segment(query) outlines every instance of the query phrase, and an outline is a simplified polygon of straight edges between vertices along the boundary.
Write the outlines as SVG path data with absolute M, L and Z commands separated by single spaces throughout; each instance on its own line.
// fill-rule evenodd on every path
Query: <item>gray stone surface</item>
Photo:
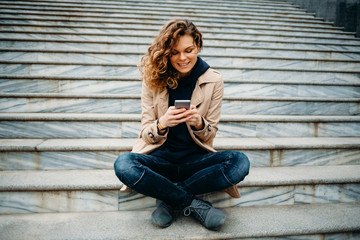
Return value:
M 104 189 L 120 189 L 121 185 L 113 170 L 50 170 L 48 171 L 2 171 L 0 174 L 0 191 L 13 191 L 56 190 L 71 190 Z M 262 167 L 252 168 L 245 181 L 239 184 L 240 187 L 265 186 L 284 185 L 315 184 L 331 184 L 360 183 L 360 165 L 345 165 L 343 166 L 308 166 L 286 167 Z
M 360 227 L 359 222 L 360 211 L 359 204 L 322 204 L 320 205 L 280 206 L 272 207 L 246 207 L 226 210 L 228 216 L 225 224 L 220 231 L 214 232 L 207 230 L 198 223 L 189 218 L 181 217 L 167 229 L 159 229 L 150 223 L 150 211 L 144 211 L 89 213 L 68 213 L 13 215 L 0 215 L 0 238 L 5 239 L 98 239 L 214 239 L 225 239 L 245 237 L 270 237 L 312 234 L 333 233 L 355 231 L 359 231 Z

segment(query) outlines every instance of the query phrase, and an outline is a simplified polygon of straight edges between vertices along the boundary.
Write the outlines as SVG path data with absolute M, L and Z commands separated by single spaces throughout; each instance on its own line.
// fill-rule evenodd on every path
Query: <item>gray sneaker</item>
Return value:
M 160 200 L 156 200 L 156 204 L 157 208 L 156 209 L 152 214 L 152 223 L 160 227 L 164 228 L 170 226 L 173 221 L 174 217 L 174 209 L 170 206 L 168 205 L 164 202 Z
M 194 199 L 190 205 L 184 209 L 184 214 L 185 216 L 189 216 L 191 215 L 196 219 L 202 223 L 202 225 L 206 227 L 207 229 L 216 231 L 217 230 L 222 226 L 225 221 L 226 215 L 226 213 L 222 210 L 212 207 L 211 203 L 204 201 L 196 199 Z

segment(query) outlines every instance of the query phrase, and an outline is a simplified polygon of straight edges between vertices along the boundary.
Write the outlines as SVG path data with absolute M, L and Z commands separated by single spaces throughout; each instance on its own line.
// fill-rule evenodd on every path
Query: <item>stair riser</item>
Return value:
M 204 47 L 201 53 L 206 54 L 222 50 L 222 53 L 228 53 L 241 52 L 241 54 L 247 54 L 247 52 L 251 52 L 254 54 L 266 53 L 270 51 L 274 54 L 287 53 L 292 53 L 291 49 L 307 50 L 309 51 L 292 51 L 297 53 L 291 57 L 300 57 L 301 56 L 305 58 L 310 55 L 320 57 L 326 54 L 328 58 L 341 59 L 347 56 L 353 59 L 353 57 L 357 57 L 360 53 L 330 53 L 332 50 L 337 51 L 354 51 L 359 52 L 359 47 L 328 45 L 313 45 L 284 43 L 258 42 L 241 42 L 241 41 L 221 44 L 215 42 L 218 47 L 214 48 L 210 44 L 215 41 L 206 40 L 208 41 L 204 41 Z M 13 49 L 37 49 L 41 50 L 56 49 L 82 51 L 88 51 L 89 49 L 113 52 L 140 52 L 144 54 L 147 50 L 151 43 L 151 41 L 144 41 L 138 44 L 127 43 L 121 44 L 94 43 L 78 42 L 80 43 L 72 42 L 49 42 L 42 40 L 37 41 L 37 40 L 18 41 L 3 40 L 0 43 L 0 48 Z M 259 47 L 273 49 L 275 50 L 256 50 L 250 49 L 252 47 Z M 318 50 L 323 50 L 330 51 L 327 53 L 315 52 Z M 230 46 L 235 46 L 242 47 L 242 49 L 232 48 Z M 277 48 L 281 49 L 285 48 L 290 50 L 276 50 Z
M 0 170 L 50 170 L 93 169 L 113 169 L 113 164 L 115 160 L 123 151 L 81 151 L 63 152 L 59 151 L 49 152 L 18 152 L 9 151 L 5 152 L 0 152 Z M 237 149 L 243 152 L 248 156 L 253 167 L 270 167 L 287 166 L 310 165 L 356 165 L 360 164 L 360 149 L 317 149 L 307 150 L 309 149 L 291 150 L 247 150 Z M 132 151 L 130 145 L 126 151 Z M 225 149 L 217 149 L 220 150 L 227 150 Z
M 90 78 L 117 77 L 133 79 L 141 77 L 140 76 L 138 67 L 100 66 L 69 65 L 31 64 L 0 64 L 0 71 L 3 75 L 26 76 L 41 76 L 70 77 L 92 77 Z M 269 80 L 278 82 L 283 81 L 289 82 L 290 81 L 312 81 L 316 79 L 316 82 L 324 83 L 333 81 L 340 82 L 342 81 L 347 82 L 358 82 L 360 78 L 360 72 L 339 73 L 329 72 L 312 72 L 292 70 L 290 71 L 273 69 L 265 70 L 253 68 L 245 69 L 223 69 L 219 66 L 212 66 L 222 74 L 223 78 L 229 81 L 246 80 L 265 81 Z
M 73 18 L 69 19 L 58 19 L 54 16 L 50 18 L 44 18 L 40 16 L 32 17 L 26 16 L 22 17 L 11 15 L 6 16 L 0 15 L 0 23 L 11 23 L 15 25 L 18 24 L 57 24 L 60 20 L 62 26 L 67 24 L 71 25 L 86 26 L 84 27 L 91 26 L 101 28 L 106 22 L 106 27 L 117 27 L 122 26 L 122 24 L 134 24 L 153 25 L 155 24 L 163 26 L 170 18 L 150 18 L 144 19 L 135 17 L 133 18 L 118 18 L 114 21 L 93 19 L 79 20 Z M 228 26 L 240 26 L 243 24 L 256 25 L 287 26 L 301 27 L 312 28 L 323 28 L 328 29 L 329 27 L 333 27 L 333 25 L 319 21 L 317 22 L 306 22 L 308 21 L 300 22 L 292 21 L 286 22 L 278 20 L 277 21 L 257 19 L 245 18 L 242 20 L 225 22 L 220 20 L 216 21 L 211 21 L 202 19 L 192 20 L 198 26 L 208 26 L 221 27 L 225 24 Z
M 119 2 L 101 2 L 97 1 L 83 2 L 79 4 L 75 2 L 58 2 L 50 3 L 46 1 L 44 2 L 37 1 L 19 2 L 14 3 L 10 1 L 3 2 L 8 6 L 15 7 L 24 6 L 27 8 L 35 6 L 38 8 L 42 6 L 49 7 L 81 7 L 85 7 L 95 9 L 101 8 L 114 9 L 114 8 L 121 9 L 128 8 L 151 9 L 174 9 L 174 2 L 142 2 L 140 6 L 137 2 L 125 2 L 127 3 Z M 187 7 L 201 6 L 204 11 L 214 11 L 220 10 L 220 12 L 225 11 L 233 12 L 245 9 L 250 10 L 262 12 L 280 12 L 278 11 L 286 12 L 301 13 L 305 14 L 306 11 L 291 5 L 279 4 L 272 4 L 262 5 L 261 3 L 251 2 L 245 2 L 240 5 L 236 7 L 232 4 L 214 3 L 208 3 L 204 5 L 198 2 L 186 2 L 182 1 L 182 6 Z
M 45 24 L 31 25 L 6 25 L 0 26 L 0 30 L 35 31 L 71 31 L 79 33 L 85 33 L 89 32 L 96 33 L 121 33 L 123 29 L 141 30 L 145 30 L 160 31 L 163 25 L 158 23 L 149 24 L 147 21 L 146 24 L 134 24 L 128 23 L 122 24 L 116 28 L 97 28 L 94 26 L 90 26 L 86 28 L 75 25 L 64 24 L 52 25 L 50 26 Z M 343 31 L 337 28 L 332 27 L 319 27 L 319 26 L 311 28 L 312 27 L 302 26 L 304 27 L 293 25 L 286 26 L 282 25 L 260 25 L 262 24 L 252 25 L 240 23 L 238 24 L 228 24 L 225 26 L 220 26 L 212 27 L 208 25 L 204 24 L 196 24 L 198 28 L 201 32 L 215 32 L 219 31 L 224 32 L 241 32 L 265 30 L 269 31 L 271 29 L 274 31 L 280 31 L 287 32 L 285 31 L 301 32 L 305 32 L 313 34 L 327 33 L 337 34 L 337 36 L 344 35 L 349 35 L 349 33 Z
M 294 29 L 295 30 L 289 29 L 266 29 L 265 27 L 261 29 L 251 28 L 253 29 L 243 28 L 244 29 L 239 28 L 220 30 L 204 28 L 204 27 L 198 29 L 203 33 L 205 38 L 217 37 L 220 36 L 232 38 L 237 37 L 239 38 L 245 35 L 253 34 L 258 35 L 258 34 L 271 35 L 278 35 L 303 37 L 324 38 L 349 38 L 350 40 L 354 38 L 354 36 L 349 34 L 343 34 L 343 32 L 330 33 L 318 31 L 320 32 Z M 108 34 L 113 35 L 120 35 L 124 34 L 133 35 L 138 35 L 153 36 L 157 35 L 160 30 L 163 27 L 158 25 L 157 29 L 152 28 L 152 29 L 141 28 L 137 29 L 121 29 L 117 30 L 89 29 L 84 28 L 76 29 L 76 34 L 81 34 L 88 35 L 95 34 L 104 35 Z M 74 29 L 68 30 L 64 29 L 44 28 L 43 27 L 32 30 L 25 28 L 23 34 L 26 36 L 32 33 L 25 32 L 27 31 L 33 31 L 33 34 L 41 34 L 39 32 L 43 33 L 47 31 L 50 32 L 46 35 L 60 35 L 63 33 L 74 33 Z M 6 34 L 14 34 L 10 32 L 3 32 L 4 35 L 7 36 Z M 20 30 L 19 28 L 16 28 L 16 32 Z
M 14 48 L 14 53 L 11 48 L 7 48 L 7 52 L 1 52 L 3 59 L 22 60 L 29 59 L 46 60 L 52 60 L 60 57 L 64 57 L 64 59 L 75 57 L 75 59 L 80 59 L 87 61 L 94 58 L 98 61 L 112 61 L 115 59 L 119 59 L 124 57 L 123 55 L 127 54 L 131 55 L 136 53 L 140 56 L 144 55 L 147 51 L 148 45 L 120 45 L 117 47 L 112 48 L 108 45 L 92 46 L 97 51 L 102 51 L 109 52 L 114 51 L 119 53 L 113 54 L 91 53 L 88 48 L 83 47 L 78 49 L 74 46 L 68 46 L 74 43 L 70 43 L 68 44 L 56 44 L 52 45 L 57 49 L 47 47 L 47 50 L 53 51 L 55 52 L 40 52 L 45 49 L 45 47 L 31 46 L 31 50 L 38 50 L 38 53 L 30 52 L 26 52 L 26 51 L 23 44 L 20 48 L 25 50 L 25 51 L 19 51 L 19 49 Z M 360 60 L 360 52 L 356 53 L 346 52 L 331 52 L 330 50 L 326 52 L 321 51 L 315 52 L 311 50 L 307 50 L 295 51 L 283 49 L 252 49 L 224 47 L 215 47 L 205 46 L 199 55 L 202 56 L 213 55 L 234 57 L 235 56 L 247 57 L 258 57 L 262 58 L 265 56 L 271 56 L 275 58 L 288 58 L 293 59 L 295 57 L 299 59 L 321 59 L 332 60 L 330 59 L 339 60 Z M 75 53 L 60 53 L 65 50 L 74 51 L 82 51 Z M 64 45 L 65 49 L 60 47 Z M 80 50 L 82 49 L 86 50 L 85 52 Z M 20 55 L 24 55 L 24 59 Z
M 64 19 L 69 19 L 71 16 L 76 19 L 89 18 L 108 21 L 109 20 L 118 20 L 118 18 L 141 18 L 148 17 L 151 19 L 166 18 L 164 19 L 181 18 L 200 19 L 204 20 L 227 21 L 231 22 L 238 21 L 245 18 L 256 19 L 256 18 L 273 20 L 278 21 L 280 20 L 285 22 L 297 20 L 300 21 L 319 21 L 319 19 L 314 19 L 314 16 L 307 14 L 291 14 L 293 13 L 285 14 L 281 12 L 260 12 L 238 11 L 237 15 L 230 14 L 224 16 L 224 13 L 208 12 L 203 13 L 199 12 L 194 13 L 193 11 L 187 12 L 178 11 L 177 9 L 169 9 L 168 11 L 144 10 L 132 9 L 134 10 L 121 10 L 116 9 L 108 11 L 100 10 L 94 10 L 98 12 L 86 12 L 87 10 L 91 11 L 95 9 L 77 8 L 69 8 L 71 9 L 64 8 L 62 12 L 57 10 L 61 8 L 47 8 L 43 11 L 34 9 L 35 10 L 31 10 L 11 9 L 4 9 L 1 15 L 2 17 L 9 16 L 32 17 L 32 16 L 48 18 L 56 17 Z
M 345 70 L 353 70 L 355 71 L 360 69 L 360 62 L 334 61 L 318 61 L 310 59 L 305 61 L 303 60 L 279 59 L 268 59 L 245 57 L 237 58 L 239 57 L 209 56 L 204 55 L 203 58 L 208 64 L 212 66 L 221 64 L 222 66 L 238 68 L 242 68 L 271 66 L 272 68 L 283 69 L 301 69 L 324 70 L 330 70 L 337 69 L 338 71 Z M 92 54 L 56 53 L 17 52 L 0 52 L 0 59 L 7 59 L 14 63 L 25 61 L 34 62 L 35 65 L 37 61 L 44 62 L 70 62 L 78 64 L 96 63 L 99 64 L 132 64 L 135 66 L 139 62 L 142 55 L 120 54 Z M 220 52 L 216 52 L 213 55 L 225 54 Z
M 32 10 L 34 9 L 39 10 L 50 9 L 59 10 L 81 8 L 84 12 L 98 10 L 102 10 L 105 12 L 127 10 L 138 10 L 163 11 L 174 10 L 176 7 L 176 3 L 154 2 L 145 2 L 140 5 L 138 3 L 122 2 L 83 2 L 79 4 L 75 2 L 55 2 L 53 3 L 36 1 L 8 2 L 5 1 L 3 5 L 10 9 L 19 9 L 17 8 Z M 306 14 L 305 10 L 297 8 L 294 6 L 276 5 L 272 6 L 254 2 L 249 4 L 249 2 L 239 4 L 238 6 L 232 5 L 233 7 L 220 5 L 215 6 L 209 2 L 207 5 L 201 5 L 201 3 L 190 3 L 182 2 L 183 9 L 176 9 L 184 12 L 189 7 L 197 7 L 201 6 L 201 9 L 197 8 L 193 8 L 193 12 L 204 13 L 202 12 L 219 13 L 227 12 L 230 14 L 237 14 L 241 12 L 274 13 L 294 14 L 301 15 L 313 15 L 311 14 Z
M 203 34 L 204 40 L 215 45 L 216 41 L 214 40 L 230 41 L 232 45 L 234 42 L 241 41 L 288 41 L 302 43 L 329 44 L 340 44 L 344 42 L 344 39 L 328 38 L 308 37 L 304 38 L 300 36 L 298 37 L 293 37 L 292 35 L 286 36 L 267 35 L 257 34 L 242 35 L 224 34 L 207 34 Z M 56 34 L 33 34 L 11 33 L 2 33 L 2 38 L 21 38 L 44 39 L 53 39 L 73 41 L 75 40 L 80 41 L 98 41 L 125 42 L 142 43 L 143 41 L 152 42 L 155 38 L 157 34 L 156 33 L 152 34 L 144 35 L 146 34 L 140 34 L 136 36 L 132 35 L 114 36 L 100 36 L 82 35 Z M 347 44 L 353 44 L 360 45 L 360 41 L 354 39 L 349 37 L 345 40 Z
M 141 194 L 127 193 L 123 193 L 116 190 L 80 191 L 54 191 L 12 192 L 0 192 L 0 214 L 32 213 L 55 212 L 79 212 L 102 211 L 133 210 L 144 210 L 155 207 L 155 200 L 149 197 L 145 197 Z M 230 199 L 227 194 L 222 192 L 203 195 L 199 197 L 212 202 L 215 207 L 231 207 L 254 206 L 287 205 L 317 203 L 358 202 L 360 197 L 360 184 L 334 184 L 332 185 L 308 185 L 288 186 L 254 187 L 239 187 L 243 198 L 237 199 Z
M 140 122 L 90 122 L 48 121 L 0 121 L 0 137 L 5 138 L 136 138 L 140 131 Z M 355 137 L 360 136 L 360 126 L 359 122 L 341 123 L 289 123 L 245 122 L 220 122 L 217 137 L 288 137 L 292 136 L 297 137 L 330 137 L 351 136 Z
M 19 80 L 13 79 L 9 80 L 5 79 L 0 81 L 0 88 L 2 92 L 33 93 L 68 93 L 105 94 L 140 94 L 142 81 L 111 81 L 71 80 Z M 292 85 L 270 84 L 233 83 L 224 83 L 224 92 L 225 96 L 267 96 L 290 97 L 311 97 L 315 96 L 320 97 L 332 97 L 349 98 L 360 97 L 360 86 L 337 86 L 305 85 Z
M 313 14 L 309 14 L 304 11 L 289 11 L 285 10 L 257 9 L 254 6 L 238 8 L 234 11 L 230 9 L 226 11 L 228 13 L 224 16 L 224 11 L 203 9 L 195 9 L 191 11 L 188 11 L 184 8 L 177 9 L 175 4 L 170 7 L 147 7 L 141 6 L 137 7 L 123 6 L 115 6 L 111 7 L 107 6 L 83 5 L 79 7 L 78 5 L 58 6 L 51 5 L 49 4 L 41 6 L 35 3 L 34 6 L 21 4 L 23 5 L 4 4 L 2 13 L 8 14 L 25 15 L 29 14 L 33 15 L 42 14 L 59 16 L 68 15 L 73 15 L 77 17 L 92 17 L 96 16 L 103 17 L 116 17 L 131 14 L 138 14 L 143 16 L 150 15 L 167 16 L 170 14 L 176 17 L 181 16 L 194 17 L 201 16 L 205 18 L 217 18 L 222 15 L 223 15 L 225 19 L 230 18 L 240 18 L 245 16 L 258 17 L 266 17 L 286 19 L 298 19 L 303 20 L 305 19 L 314 20 Z
M 44 112 L 85 113 L 141 113 L 140 103 L 140 99 L 86 99 L 56 98 L 2 98 L 0 101 L 0 112 Z M 222 114 L 273 114 L 277 115 L 281 114 L 288 115 L 360 115 L 360 103 L 356 102 L 327 102 L 273 101 L 255 101 L 247 100 L 243 101 L 227 100 L 223 100 Z

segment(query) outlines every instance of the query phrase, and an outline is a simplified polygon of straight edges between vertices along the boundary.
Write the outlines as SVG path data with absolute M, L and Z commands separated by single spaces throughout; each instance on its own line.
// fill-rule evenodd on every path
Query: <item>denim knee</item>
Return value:
M 144 174 L 145 170 L 142 166 L 136 159 L 136 153 L 123 153 L 115 160 L 114 164 L 114 168 L 116 176 L 118 177 L 120 181 L 130 188 L 140 181 Z
M 227 155 L 227 160 L 225 163 L 224 174 L 227 179 L 230 183 L 234 185 L 240 182 L 248 175 L 250 166 L 250 162 L 247 156 L 243 153 L 242 152 L 229 150 L 230 151 L 225 151 Z

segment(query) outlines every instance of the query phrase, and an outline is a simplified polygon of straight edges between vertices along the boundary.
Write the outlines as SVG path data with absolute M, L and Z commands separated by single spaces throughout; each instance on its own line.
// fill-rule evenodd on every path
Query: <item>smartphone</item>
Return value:
M 188 110 L 189 108 L 190 110 L 190 100 L 175 100 L 175 108 L 184 108 Z

